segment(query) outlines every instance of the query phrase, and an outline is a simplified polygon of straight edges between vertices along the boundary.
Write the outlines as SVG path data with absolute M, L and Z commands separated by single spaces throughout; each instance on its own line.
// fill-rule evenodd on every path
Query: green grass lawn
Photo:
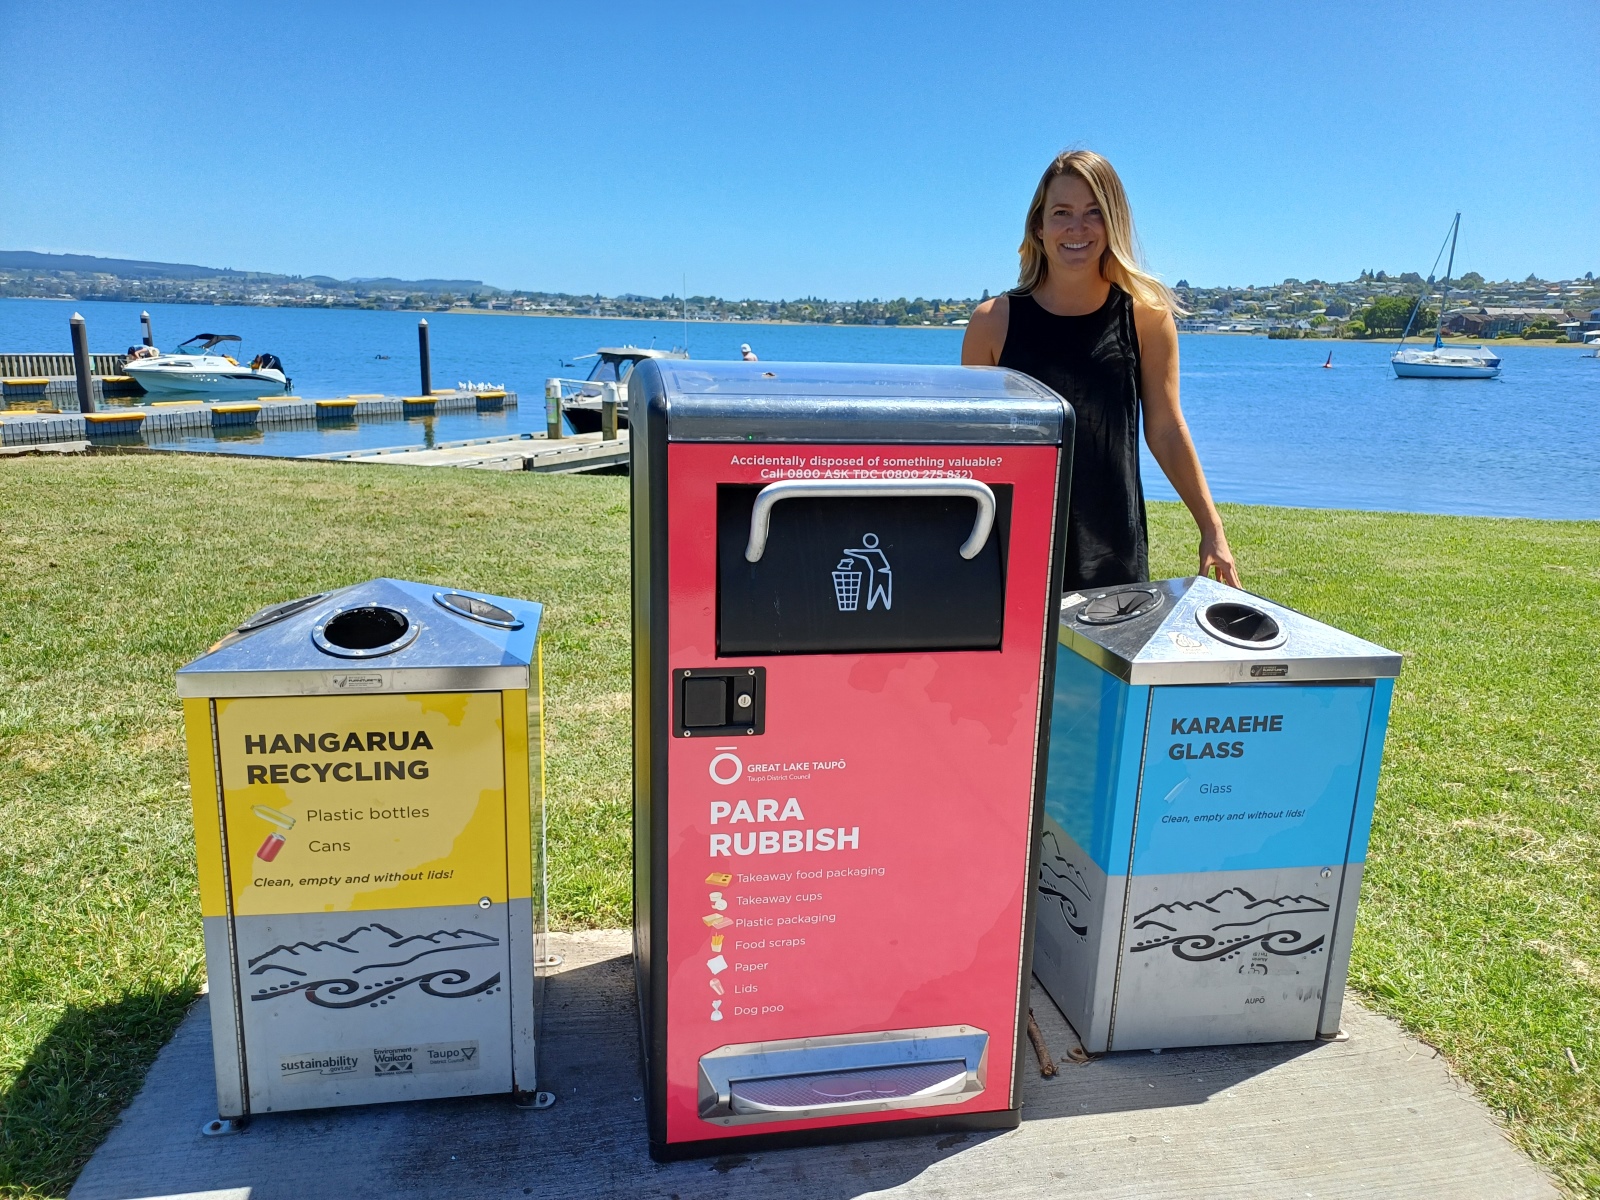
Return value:
M 125 456 L 0 460 L 0 1050 L 0 1195 L 62 1195 L 195 995 L 204 975 L 174 670 L 261 604 L 382 574 L 544 600 L 553 922 L 566 927 L 626 925 L 630 900 L 627 480 L 186 457 Z M 1365 997 L 1440 1049 L 1507 1121 L 1515 1139 L 1575 1193 L 1600 1195 L 1600 815 L 1593 639 L 1600 624 L 1600 525 L 1240 508 L 1225 509 L 1249 587 L 1407 654 L 1396 700 L 1351 980 Z M 1155 575 L 1192 571 L 1192 531 L 1175 505 L 1152 507 Z

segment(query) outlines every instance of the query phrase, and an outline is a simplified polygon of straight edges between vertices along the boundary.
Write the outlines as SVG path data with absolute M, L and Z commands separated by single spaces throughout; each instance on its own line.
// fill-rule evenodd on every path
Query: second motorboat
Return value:
M 202 333 L 182 343 L 175 351 L 163 354 L 152 347 L 137 347 L 124 365 L 123 372 L 137 381 L 146 392 L 191 394 L 209 397 L 253 397 L 288 393 L 291 382 L 284 372 L 280 360 L 273 354 L 261 353 L 246 366 L 224 351 L 242 342 L 238 335 Z

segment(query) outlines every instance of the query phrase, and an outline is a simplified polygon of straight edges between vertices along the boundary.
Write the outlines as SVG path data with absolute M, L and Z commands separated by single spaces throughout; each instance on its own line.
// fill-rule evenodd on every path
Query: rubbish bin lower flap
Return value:
M 704 1055 L 699 1062 L 699 1113 L 702 1119 L 724 1125 L 813 1118 L 960 1103 L 985 1090 L 989 1034 L 970 1026 L 961 1025 L 730 1045 Z

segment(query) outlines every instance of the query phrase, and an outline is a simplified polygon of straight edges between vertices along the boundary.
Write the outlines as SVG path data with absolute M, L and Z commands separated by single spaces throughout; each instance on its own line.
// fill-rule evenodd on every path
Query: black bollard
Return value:
M 420 367 L 420 395 L 427 396 L 432 395 L 431 382 L 431 363 L 428 321 L 422 318 L 419 322 L 418 330 Z
M 80 413 L 92 413 L 96 411 L 93 393 L 91 361 L 89 355 L 85 322 L 81 314 L 74 313 L 70 320 L 70 326 L 77 394 Z
M 153 347 L 154 345 L 152 328 L 150 314 L 146 311 L 142 311 L 140 317 L 143 333 L 143 345 Z

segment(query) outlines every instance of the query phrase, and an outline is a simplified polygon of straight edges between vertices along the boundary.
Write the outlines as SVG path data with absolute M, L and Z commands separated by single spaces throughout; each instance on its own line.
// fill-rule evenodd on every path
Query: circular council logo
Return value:
M 712 758 L 708 767 L 710 778 L 717 784 L 727 786 L 734 784 L 742 777 L 743 765 L 739 757 L 732 752 L 732 747 L 718 747 L 719 753 Z

